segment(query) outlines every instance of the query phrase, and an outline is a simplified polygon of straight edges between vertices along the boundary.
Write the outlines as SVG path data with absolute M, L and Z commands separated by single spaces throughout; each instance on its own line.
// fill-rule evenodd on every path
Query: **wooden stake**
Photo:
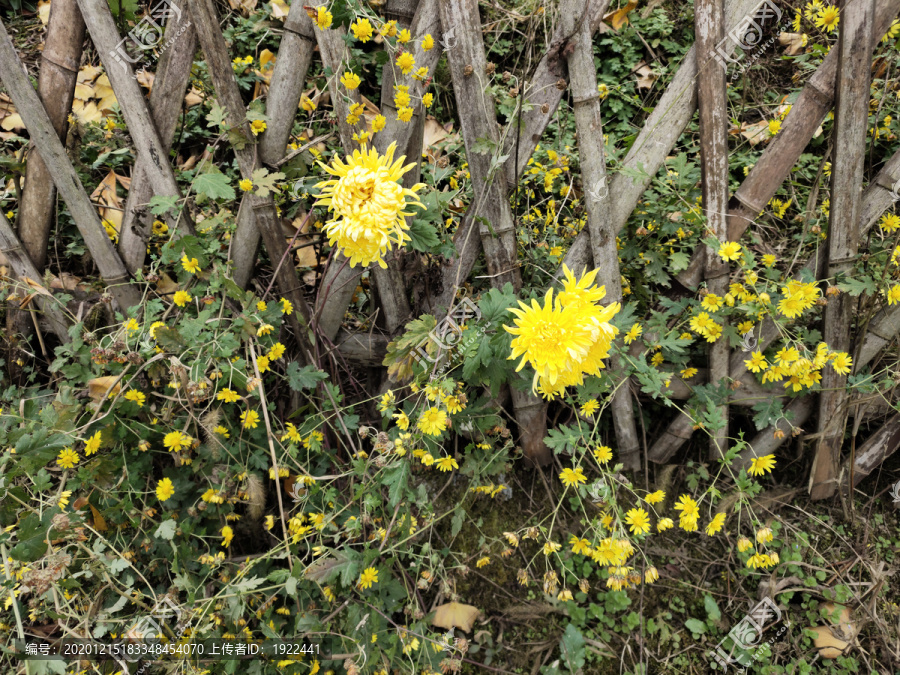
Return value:
M 154 124 L 167 157 L 173 141 L 184 98 L 189 82 L 197 45 L 196 33 L 192 25 L 189 12 L 185 9 L 179 17 L 170 17 L 166 27 L 165 40 L 170 46 L 161 53 L 149 102 Z M 129 271 L 133 273 L 143 267 L 154 218 L 147 206 L 153 194 L 153 188 L 148 178 L 147 170 L 148 156 L 141 154 L 137 159 L 132 175 L 131 186 L 127 197 L 119 239 L 119 251 Z
M 472 210 L 477 222 L 492 287 L 501 288 L 509 282 L 517 291 L 522 284 L 518 265 L 515 227 L 509 203 L 505 175 L 491 153 L 476 147 L 476 141 L 486 141 L 500 152 L 502 148 L 497 127 L 494 103 L 487 91 L 486 81 L 488 77 L 477 0 L 442 0 L 439 5 L 441 21 L 446 36 L 452 31 L 457 40 L 455 45 L 447 52 L 474 191 Z M 511 387 L 513 405 L 525 455 L 534 465 L 543 466 L 552 460 L 551 454 L 543 442 L 546 431 L 546 404 L 533 395 Z
M 272 197 L 263 198 L 247 192 L 242 202 L 238 222 L 238 230 L 232 242 L 232 255 L 236 258 L 238 253 L 246 260 L 252 244 L 254 258 L 256 245 L 253 241 L 261 235 L 275 271 L 275 278 L 282 296 L 291 302 L 295 310 L 287 318 L 298 344 L 299 360 L 306 363 L 308 354 L 315 354 L 314 340 L 309 331 L 309 310 L 302 292 L 293 259 L 288 250 Z M 198 36 L 220 104 L 224 107 L 229 126 L 240 129 L 249 141 L 251 135 L 245 117 L 245 110 L 223 35 L 219 28 L 213 0 L 196 0 L 191 6 Z M 242 177 L 249 179 L 258 165 L 255 145 L 249 143 L 235 150 Z
M 883 187 L 895 183 L 894 175 L 900 171 L 900 151 L 897 151 L 884 166 L 864 194 L 859 223 L 860 238 L 864 238 L 880 217 L 884 210 L 893 203 L 889 188 Z M 681 433 L 689 416 L 679 413 L 670 424 L 669 429 L 677 431 L 656 442 L 648 455 L 651 461 L 661 463 L 667 461 L 683 444 L 688 438 L 681 439 Z M 867 350 L 883 343 L 876 341 L 883 335 L 893 336 L 895 332 L 889 323 L 883 323 L 879 320 L 871 324 L 863 343 L 861 357 L 871 358 Z M 763 351 L 781 337 L 781 330 L 770 318 L 761 323 L 755 350 Z M 826 249 L 821 249 L 818 254 L 806 262 L 794 276 L 798 281 L 805 276 L 817 277 L 817 271 L 826 268 Z M 733 352 L 730 362 L 730 378 L 737 381 L 747 373 L 746 361 L 748 354 L 741 352 Z M 774 432 L 774 427 L 756 437 L 751 445 L 761 448 L 770 446 L 770 442 L 765 437 L 767 433 Z M 784 420 L 779 428 L 784 427 L 789 431 L 791 426 Z
M 16 277 L 26 286 L 27 291 L 35 294 L 35 300 L 53 331 L 58 337 L 62 343 L 69 343 L 71 339 L 67 331 L 67 325 L 60 315 L 59 309 L 49 296 L 50 292 L 43 286 L 41 274 L 30 259 L 23 245 L 19 240 L 4 214 L 0 211 L 0 253 L 5 255 Z
M 262 162 L 274 168 L 284 156 L 316 44 L 315 27 L 302 2 L 295 2 L 291 6 L 284 23 L 284 29 L 268 91 L 266 103 L 267 129 L 260 138 L 259 153 Z
M 39 71 L 38 92 L 60 140 L 65 140 L 68 125 L 67 119 L 71 109 L 80 61 L 84 45 L 85 27 L 76 0 L 61 0 L 52 5 Z M 19 229 L 21 238 L 29 257 L 37 269 L 42 270 L 46 266 L 48 241 L 56 206 L 56 190 L 49 172 L 39 154 L 33 151 L 28 157 L 25 181 L 20 210 Z
M 786 438 L 791 438 L 791 426 L 799 427 L 808 420 L 816 409 L 813 396 L 804 396 L 794 399 L 785 409 L 785 416 L 791 417 L 790 421 L 782 420 L 776 425 L 760 432 L 740 455 L 736 462 L 736 468 L 747 467 L 753 458 L 772 454 Z M 853 372 L 857 373 L 870 363 L 885 345 L 900 335 L 900 306 L 883 312 L 870 323 L 858 361 L 853 364 Z M 779 438 L 775 436 L 776 428 L 785 434 Z
M 730 240 L 737 241 L 764 209 L 786 178 L 833 105 L 838 58 L 838 50 L 832 49 L 805 85 L 777 135 L 768 145 L 733 197 L 728 216 L 728 231 Z M 875 34 L 880 37 L 886 32 L 900 9 L 900 0 L 878 0 L 876 6 Z M 704 249 L 698 248 L 695 252 L 689 267 L 677 276 L 678 282 L 689 288 L 697 288 L 704 268 Z
M 697 0 L 695 4 L 695 45 L 698 62 L 698 98 L 703 208 L 707 223 L 706 232 L 721 244 L 727 241 L 726 217 L 728 194 L 728 153 L 727 134 L 729 122 L 727 111 L 726 74 L 725 67 L 714 58 L 716 49 L 724 35 L 723 0 Z M 716 250 L 707 248 L 706 276 L 709 292 L 723 297 L 727 291 L 729 276 L 728 264 L 718 255 Z M 709 356 L 710 370 L 710 383 L 715 387 L 729 379 L 729 350 L 727 341 L 721 336 L 710 348 Z M 713 430 L 710 440 L 709 459 L 714 460 L 724 456 L 727 449 L 728 425 L 728 405 L 717 408 L 724 421 L 724 427 Z
M 0 79 L 5 85 L 30 134 L 33 141 L 70 212 L 100 273 L 123 313 L 130 307 L 141 302 L 141 294 L 137 287 L 131 285 L 128 273 L 100 220 L 71 163 L 51 121 L 28 77 L 2 21 L 0 21 Z
M 582 181 L 586 191 L 585 199 L 594 268 L 598 269 L 597 284 L 606 287 L 605 303 L 622 302 L 621 279 L 615 233 L 611 220 L 610 195 L 608 189 L 602 122 L 593 53 L 590 24 L 584 16 L 588 6 L 585 0 L 564 0 L 560 8 L 559 30 L 573 34 L 568 43 L 568 68 L 571 94 L 573 102 Z M 628 470 L 639 470 L 641 466 L 640 448 L 634 416 L 629 380 L 612 394 L 611 405 L 618 449 L 619 459 Z M 612 381 L 620 379 L 621 369 L 620 359 L 614 356 L 609 359 L 609 374 Z M 573 270 L 577 275 L 582 270 Z
M 322 281 L 315 308 L 317 331 L 330 341 L 335 339 L 363 271 L 361 267 L 350 268 L 343 255 L 335 255 L 329 263 Z M 415 153 L 407 156 L 408 161 L 420 162 L 421 142 L 414 140 L 417 127 L 412 123 L 423 116 L 421 101 L 424 90 L 424 81 L 409 80 L 409 93 L 412 100 L 413 118 L 408 124 L 398 119 L 393 103 L 393 91 L 389 99 L 381 101 L 381 110 L 386 119 L 385 128 L 374 136 L 373 145 L 383 155 L 391 143 L 396 142 L 398 148 L 418 148 Z M 441 34 L 437 0 L 420 0 L 410 28 L 411 33 L 416 36 L 431 34 L 435 42 L 434 48 L 426 52 L 417 43 L 414 55 L 417 66 L 423 66 L 433 73 L 441 55 Z M 400 286 L 397 282 L 383 279 L 385 274 L 379 267 L 375 274 L 381 304 L 390 315 L 385 322 L 388 328 L 399 327 L 404 317 L 410 313 L 404 287 L 402 298 L 397 298 L 391 290 Z M 416 183 L 414 172 L 410 171 L 403 178 L 403 187 L 411 187 Z M 390 271 L 395 266 L 392 259 L 388 261 Z
M 854 0 L 842 2 L 837 83 L 830 218 L 828 237 L 828 278 L 839 280 L 851 272 L 858 252 L 859 232 L 858 225 L 866 149 L 870 80 L 870 69 L 874 40 L 873 28 L 875 9 L 874 0 Z M 819 409 L 819 438 L 817 442 L 810 495 L 812 499 L 823 499 L 834 495 L 838 486 L 836 480 L 848 411 L 846 405 L 849 399 L 846 377 L 828 367 L 823 370 Z M 850 351 L 854 308 L 857 301 L 847 293 L 828 298 L 825 310 L 824 339 L 832 351 Z
M 168 152 L 161 140 L 155 126 L 146 101 L 135 78 L 130 62 L 123 57 L 120 48 L 119 34 L 107 0 L 78 0 L 86 26 L 114 91 L 139 158 L 143 155 L 149 159 L 144 164 L 147 178 L 156 195 L 181 198 L 181 194 L 168 158 Z M 170 226 L 175 233 L 193 234 L 194 230 L 187 209 L 183 209 L 178 220 L 167 217 Z

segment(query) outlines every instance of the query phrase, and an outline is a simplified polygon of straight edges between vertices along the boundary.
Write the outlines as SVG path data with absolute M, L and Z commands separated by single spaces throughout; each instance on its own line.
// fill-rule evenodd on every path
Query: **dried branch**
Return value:
M 197 48 L 197 38 L 188 12 L 184 11 L 179 17 L 170 17 L 166 27 L 165 40 L 171 46 L 162 52 L 155 75 L 149 103 L 154 124 L 167 155 L 173 141 L 185 94 L 189 83 L 194 56 Z M 119 237 L 119 251 L 128 269 L 133 273 L 143 267 L 153 220 L 152 213 L 146 208 L 153 194 L 153 188 L 147 176 L 147 165 L 150 160 L 146 155 L 140 154 L 137 159 L 132 175 L 132 180 L 126 202 Z
M 875 9 L 875 0 L 858 0 L 843 5 L 841 15 L 842 24 L 838 43 L 839 59 L 838 64 L 831 197 L 832 202 L 828 235 L 828 277 L 834 279 L 851 273 L 858 252 L 860 203 L 864 173 L 870 82 L 870 67 L 874 42 L 873 28 Z M 836 482 L 848 411 L 847 377 L 828 367 L 822 375 L 822 391 L 819 398 L 819 437 L 817 441 L 810 492 L 812 499 L 823 499 L 834 495 L 838 486 Z M 844 293 L 829 298 L 824 317 L 824 340 L 832 351 L 849 351 L 851 346 L 851 328 L 856 299 L 848 294 Z
M 33 141 L 70 212 L 100 273 L 123 312 L 128 308 L 141 302 L 141 294 L 136 286 L 130 284 L 129 274 L 104 228 L 76 172 L 71 163 L 51 121 L 29 79 L 3 23 L 0 20 L 0 79 L 5 85 L 30 134 Z

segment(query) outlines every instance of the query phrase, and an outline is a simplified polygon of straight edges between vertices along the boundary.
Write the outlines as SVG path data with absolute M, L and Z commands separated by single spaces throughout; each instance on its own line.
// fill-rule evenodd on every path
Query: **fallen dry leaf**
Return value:
M 631 11 L 637 7 L 638 3 L 636 0 L 632 0 L 623 7 L 617 10 L 610 12 L 603 16 L 603 21 L 607 23 L 616 31 L 629 22 L 628 15 Z
M 160 278 L 156 285 L 157 292 L 161 295 L 167 295 L 172 294 L 178 290 L 179 286 L 177 282 L 171 279 L 165 272 Z
M 21 116 L 17 113 L 12 113 L 4 118 L 0 123 L 0 127 L 6 131 L 20 130 L 24 130 L 25 126 Z
M 454 602 L 450 602 L 437 607 L 432 623 L 435 626 L 447 629 L 455 628 L 459 628 L 465 632 L 471 632 L 473 624 L 480 612 L 476 607 L 470 605 Z
M 72 111 L 81 124 L 87 124 L 93 122 L 99 122 L 103 117 L 97 105 L 94 101 L 85 102 L 77 99 L 74 99 L 72 107 Z
M 48 23 L 50 14 L 51 4 L 51 0 L 40 0 L 38 3 L 38 15 L 44 27 L 46 27 Z
M 807 40 L 806 34 L 782 32 L 779 36 L 779 43 L 786 46 L 784 53 L 786 55 L 796 55 L 806 46 Z
M 121 384 L 117 384 L 118 376 L 102 376 L 88 380 L 89 394 L 94 401 L 101 401 L 111 386 L 112 390 L 108 392 L 110 397 L 117 395 L 121 389 Z
M 742 123 L 740 127 L 732 127 L 730 131 L 732 135 L 740 135 L 747 139 L 752 147 L 771 138 L 768 128 L 768 121 L 762 120 L 753 124 Z
M 836 638 L 832 633 L 830 628 L 825 626 L 818 626 L 809 628 L 818 635 L 814 640 L 814 646 L 818 650 L 821 657 L 825 659 L 834 659 L 842 655 L 849 646 L 848 642 Z
M 634 72 L 638 76 L 637 83 L 638 89 L 651 88 L 659 76 L 648 65 L 643 62 L 640 62 Z
M 289 14 L 289 6 L 282 0 L 271 0 L 270 4 L 273 18 L 283 20 Z
M 239 11 L 245 18 L 249 16 L 251 11 L 255 9 L 258 3 L 258 0 L 229 0 L 229 4 L 233 10 Z

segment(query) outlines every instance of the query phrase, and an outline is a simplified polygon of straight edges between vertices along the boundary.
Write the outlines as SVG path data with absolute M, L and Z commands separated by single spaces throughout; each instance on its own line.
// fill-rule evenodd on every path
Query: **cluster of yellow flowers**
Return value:
M 819 343 L 812 358 L 801 357 L 798 349 L 794 347 L 784 347 L 775 354 L 774 363 L 769 363 L 765 356 L 758 350 L 751 354 L 751 358 L 744 361 L 748 369 L 755 374 L 765 371 L 762 378 L 763 383 L 772 382 L 780 382 L 787 378 L 784 388 L 793 387 L 794 392 L 801 391 L 804 387 L 808 388 L 821 381 L 821 369 L 830 362 L 833 369 L 839 374 L 844 375 L 849 374 L 852 364 L 852 358 L 848 353 L 830 351 L 825 343 Z
M 384 156 L 379 156 L 377 150 L 364 148 L 354 151 L 345 164 L 339 157 L 334 159 L 331 166 L 319 163 L 323 169 L 337 178 L 320 182 L 316 187 L 323 190 L 315 204 L 327 206 L 335 215 L 324 227 L 330 243 L 349 259 L 351 268 L 361 263 L 364 267 L 375 261 L 383 268 L 387 267 L 384 257 L 393 244 L 403 246 L 409 239 L 407 232 L 409 228 L 404 218 L 413 214 L 405 209 L 415 205 L 422 207 L 415 194 L 426 185 L 418 183 L 411 188 L 403 188 L 399 182 L 403 175 L 412 168 L 413 164 L 403 166 L 405 155 L 394 161 L 395 143 L 391 143 Z
M 609 567 L 607 585 L 617 591 L 640 583 L 640 575 L 627 565 L 629 559 L 634 552 L 634 547 L 628 539 L 612 536 L 604 539 L 595 547 L 589 540 L 573 535 L 570 541 L 573 553 L 589 556 L 598 564 Z M 689 495 L 681 494 L 672 508 L 679 513 L 678 526 L 686 532 L 696 532 L 699 528 L 700 509 L 697 501 Z M 643 537 L 651 532 L 651 511 L 655 512 L 654 508 L 646 509 L 641 505 L 629 509 L 622 520 L 634 536 Z M 580 486 L 587 482 L 587 477 L 580 467 L 562 469 L 559 477 L 567 489 Z M 774 454 L 752 459 L 748 472 L 754 476 L 761 476 L 772 471 L 776 464 Z M 746 563 L 750 568 L 768 567 L 778 563 L 777 553 L 753 555 Z M 704 528 L 707 536 L 714 536 L 723 530 L 726 520 L 726 513 L 718 512 Z M 615 515 L 607 510 L 600 519 L 603 528 L 613 533 L 620 528 Z M 666 492 L 658 490 L 642 497 L 643 502 L 651 507 L 664 501 Z M 674 519 L 657 515 L 656 530 L 660 533 L 675 527 Z M 597 459 L 604 464 L 612 457 L 610 452 Z M 643 580 L 649 583 L 659 577 L 654 572 Z M 551 552 L 558 550 L 558 545 L 550 544 Z M 739 542 L 739 551 L 746 551 Z
M 396 52 L 394 63 L 402 74 L 420 81 L 427 80 L 429 75 L 428 68 L 423 66 L 416 69 L 416 56 L 406 47 L 413 39 L 409 29 L 398 30 L 396 19 L 382 23 L 378 30 L 386 47 Z M 350 31 L 354 39 L 364 44 L 371 40 L 377 29 L 368 18 L 358 18 L 350 26 Z M 322 31 L 331 27 L 333 18 L 332 14 L 320 6 L 317 10 L 307 8 L 308 14 Z M 361 83 L 361 78 L 351 71 L 345 71 L 339 80 L 349 91 L 358 88 Z M 397 112 L 397 119 L 403 122 L 410 122 L 413 112 L 408 96 L 403 104 L 395 104 Z M 364 108 L 363 104 L 353 104 L 346 121 L 349 125 L 359 124 Z M 421 49 L 426 52 L 431 50 L 436 42 L 430 34 L 426 34 L 421 41 Z M 386 121 L 383 115 L 378 115 L 371 125 L 371 133 L 376 133 L 384 127 Z M 368 141 L 370 131 L 364 131 L 354 135 L 354 139 L 362 145 Z M 433 103 L 433 94 L 427 93 L 422 96 L 421 102 L 426 109 Z M 396 40 L 396 45 L 388 41 L 389 37 Z M 398 85 L 397 90 L 409 89 Z
M 564 266 L 565 280 L 561 291 L 554 300 L 553 289 L 548 290 L 543 306 L 533 299 L 530 307 L 520 301 L 520 308 L 509 308 L 516 316 L 515 327 L 504 326 L 505 330 L 516 336 L 512 341 L 510 359 L 521 358 L 517 372 L 527 364 L 535 370 L 533 389 L 549 399 L 559 395 L 567 386 L 583 384 L 584 374 L 597 375 L 605 366 L 603 359 L 607 358 L 610 346 L 619 329 L 608 323 L 622 307 L 617 302 L 604 307 L 598 303 L 605 297 L 605 287 L 593 286 L 598 270 L 585 273 L 578 280 L 568 268 Z

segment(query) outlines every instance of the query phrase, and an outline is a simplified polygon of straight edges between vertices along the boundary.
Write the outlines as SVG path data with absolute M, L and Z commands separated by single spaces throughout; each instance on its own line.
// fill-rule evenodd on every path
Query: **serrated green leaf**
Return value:
M 192 184 L 192 189 L 196 192 L 214 200 L 219 199 L 233 200 L 236 196 L 235 190 L 230 184 L 228 179 L 224 174 L 212 172 L 210 173 L 204 173 L 196 176 Z
M 318 382 L 328 379 L 328 374 L 317 369 L 313 366 L 305 366 L 301 368 L 297 363 L 292 361 L 288 365 L 286 372 L 289 386 L 296 391 L 315 388 Z

